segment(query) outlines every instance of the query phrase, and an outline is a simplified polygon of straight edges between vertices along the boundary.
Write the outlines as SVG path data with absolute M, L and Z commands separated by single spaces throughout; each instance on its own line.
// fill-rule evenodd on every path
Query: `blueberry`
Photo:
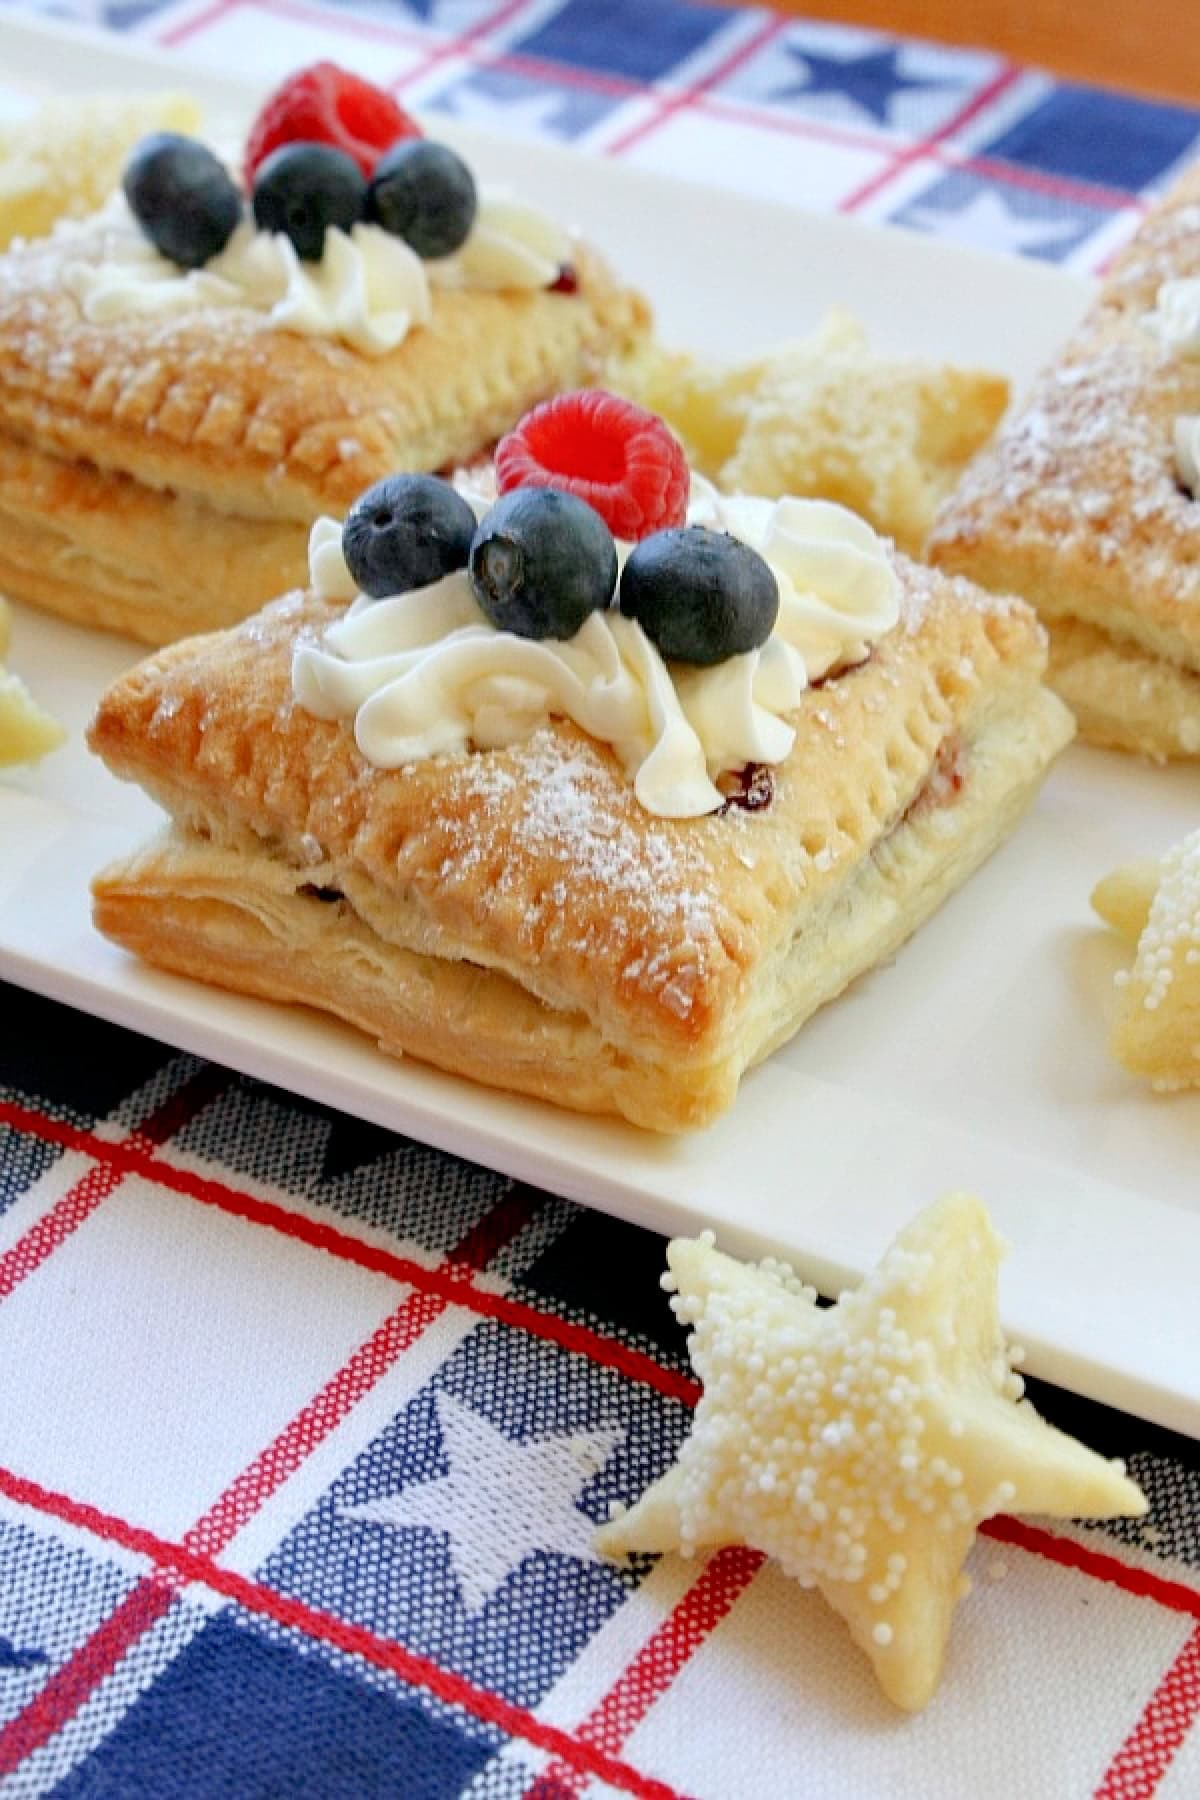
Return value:
M 476 218 L 477 202 L 475 182 L 466 164 L 448 147 L 422 139 L 407 139 L 394 146 L 377 163 L 368 189 L 367 217 L 403 240 L 424 259 L 440 258 L 454 252 L 464 243 Z
M 287 235 L 301 259 L 318 262 L 323 255 L 326 229 L 332 226 L 347 231 L 362 218 L 367 184 L 355 161 L 345 153 L 329 145 L 298 141 L 282 145 L 261 163 L 255 177 L 253 200 L 255 220 L 262 230 Z
M 778 585 L 769 565 L 755 550 L 732 536 L 700 525 L 658 531 L 639 542 L 624 565 L 618 601 L 622 612 L 638 621 L 666 659 L 710 666 L 760 646 L 769 638 L 779 608 Z
M 592 611 L 607 607 L 615 588 L 618 568 L 615 542 L 609 528 L 594 509 L 576 497 L 552 488 L 516 488 L 502 497 L 480 523 L 471 546 L 469 568 L 472 587 L 482 609 L 496 627 L 532 639 L 573 637 Z
M 217 157 L 197 139 L 162 131 L 143 138 L 132 151 L 122 180 L 125 197 L 144 234 L 165 257 L 183 268 L 198 268 L 223 250 L 241 217 L 242 201 L 236 185 Z
M 473 509 L 448 481 L 425 474 L 400 474 L 380 480 L 359 498 L 344 521 L 342 540 L 343 553 L 352 576 L 364 593 L 377 599 L 425 586 L 466 565 L 477 523 Z

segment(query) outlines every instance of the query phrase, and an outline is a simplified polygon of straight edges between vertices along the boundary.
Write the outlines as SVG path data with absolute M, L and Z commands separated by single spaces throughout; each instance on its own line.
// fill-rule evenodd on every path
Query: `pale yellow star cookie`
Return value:
M 671 1242 L 664 1285 L 678 1290 L 671 1306 L 692 1329 L 688 1352 L 705 1389 L 677 1463 L 627 1512 L 600 1529 L 598 1547 L 609 1555 L 745 1543 L 776 1559 L 802 1585 L 818 1587 L 870 1658 L 884 1692 L 899 1706 L 916 1711 L 930 1700 L 940 1677 L 954 1606 L 966 1586 L 961 1568 L 981 1521 L 1000 1511 L 1099 1517 L 1143 1514 L 1147 1502 L 1123 1470 L 1047 1424 L 1021 1395 L 997 1317 L 997 1269 L 1004 1248 L 980 1200 L 959 1193 L 932 1205 L 904 1230 L 862 1285 L 825 1310 L 782 1264 L 744 1265 L 716 1251 L 711 1235 Z
M 835 307 L 812 335 L 741 363 L 723 364 L 656 346 L 641 347 L 618 380 L 624 390 L 664 418 L 684 441 L 692 466 L 727 492 L 765 496 L 814 495 L 839 502 L 860 514 L 912 556 L 919 555 L 939 504 L 951 494 L 969 461 L 994 432 L 1008 403 L 1008 383 L 996 374 L 889 356 L 871 347 L 865 328 L 846 311 Z
M 3 659 L 7 650 L 9 635 L 9 615 L 6 603 L 0 598 L 0 767 L 39 759 L 64 741 L 66 734 L 61 725 L 35 701 L 23 682 L 4 666 Z
M 29 117 L 0 125 L 0 249 L 16 238 L 42 236 L 61 218 L 80 218 L 100 207 L 119 183 L 128 152 L 141 137 L 159 129 L 195 134 L 200 122 L 199 108 L 182 94 L 134 96 L 112 95 L 47 101 Z
M 1134 1073 L 1150 1077 L 1155 1088 L 1166 1090 L 1200 1086 L 1200 828 L 1171 849 L 1159 862 L 1140 863 L 1120 868 L 1096 886 L 1091 902 L 1101 917 L 1137 945 L 1133 968 L 1117 973 L 1119 998 L 1112 1039 L 1113 1053 Z

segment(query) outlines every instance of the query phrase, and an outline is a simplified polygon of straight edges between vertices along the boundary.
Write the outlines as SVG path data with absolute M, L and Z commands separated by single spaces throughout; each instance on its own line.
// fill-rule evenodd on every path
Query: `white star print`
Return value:
M 1078 232 L 1078 225 L 1068 218 L 1058 220 L 1020 216 L 1010 211 L 1000 196 L 990 192 L 977 194 L 965 207 L 952 212 L 928 207 L 917 207 L 907 213 L 904 221 L 936 236 L 977 247 L 999 251 L 1025 252 L 1060 242 Z
M 546 1437 L 522 1443 L 515 1442 L 453 1396 L 438 1391 L 434 1407 L 450 1472 L 427 1481 L 411 1484 L 394 1494 L 343 1509 L 342 1517 L 368 1524 L 435 1531 L 447 1537 L 451 1562 L 466 1610 L 475 1612 L 531 1552 L 540 1551 L 601 1563 L 592 1541 L 596 1525 L 575 1503 L 587 1480 L 601 1468 L 624 1433 L 608 1428 L 578 1435 Z

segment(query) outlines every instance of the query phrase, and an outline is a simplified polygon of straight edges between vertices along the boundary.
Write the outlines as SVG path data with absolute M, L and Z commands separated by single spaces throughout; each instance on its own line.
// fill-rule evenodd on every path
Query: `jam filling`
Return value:
M 575 267 L 570 261 L 560 265 L 556 280 L 550 284 L 547 291 L 552 292 L 570 294 L 576 293 L 579 288 L 579 278 Z
M 901 823 L 919 812 L 952 802 L 962 790 L 966 780 L 965 753 L 962 740 L 957 733 L 950 733 L 941 741 L 927 780 L 916 794 L 903 815 Z
M 301 895 L 314 899 L 323 903 L 334 903 L 342 901 L 345 897 L 343 893 L 335 887 L 321 886 L 311 883 L 305 883 L 296 890 Z
M 774 776 L 770 766 L 759 763 L 749 763 L 739 770 L 729 772 L 718 777 L 717 786 L 726 798 L 715 816 L 723 816 L 733 809 L 756 813 L 765 809 L 772 803 L 775 790 Z

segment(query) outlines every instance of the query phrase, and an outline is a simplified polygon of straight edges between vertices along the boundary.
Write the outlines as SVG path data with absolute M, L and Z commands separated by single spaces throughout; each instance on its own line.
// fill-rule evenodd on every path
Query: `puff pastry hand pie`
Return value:
M 1148 1077 L 1160 1091 L 1200 1086 L 1200 831 L 1195 831 L 1160 859 L 1120 868 L 1097 885 L 1091 902 L 1101 917 L 1137 946 L 1133 967 L 1117 975 L 1119 998 L 1112 1042 L 1114 1053 L 1133 1073 Z
M 1050 680 L 1076 712 L 1081 735 L 1097 743 L 1162 758 L 1200 756 L 1200 515 L 1197 418 L 1200 413 L 1200 167 L 1191 170 L 1146 221 L 1115 263 L 1091 311 L 1032 393 L 1024 409 L 976 461 L 935 524 L 929 546 L 930 560 L 996 591 L 1017 591 L 1033 603 L 1051 630 Z
M 392 598 L 355 600 L 338 540 L 392 512 L 394 483 L 379 505 L 368 495 L 345 528 L 313 531 L 313 589 L 288 596 L 237 629 L 175 645 L 120 679 L 102 700 L 89 740 L 117 775 L 140 782 L 173 820 L 161 839 L 95 880 L 95 920 L 103 932 L 154 963 L 246 992 L 325 1008 L 397 1051 L 496 1086 L 669 1132 L 707 1123 L 732 1102 L 741 1076 L 859 974 L 893 952 L 1005 837 L 1073 729 L 1067 711 L 1042 685 L 1045 638 L 1029 609 L 891 556 L 859 519 L 818 502 L 718 501 L 701 487 L 691 509 L 759 547 L 783 598 L 762 647 L 701 670 L 663 662 L 642 625 L 615 608 L 592 612 L 569 642 L 497 628 L 484 618 L 476 557 L 504 508 L 482 500 L 470 568 Z M 657 440 L 638 414 L 641 467 Z M 596 395 L 610 424 L 627 404 Z
M 365 485 L 396 469 L 433 470 L 480 456 L 537 399 L 599 378 L 609 355 L 628 352 L 649 326 L 645 302 L 616 281 L 597 253 L 500 195 L 470 246 L 433 269 L 395 235 L 367 221 L 327 234 L 322 259 L 305 263 L 283 235 L 257 231 L 247 215 L 224 250 L 203 267 L 173 269 L 148 246 L 124 204 L 0 256 L 0 590 L 83 623 L 122 631 L 153 645 L 234 622 L 303 578 L 308 527 L 322 513 L 340 514 Z M 390 339 L 409 326 L 395 347 L 364 349 L 380 314 Z M 570 254 L 547 261 L 550 236 Z

